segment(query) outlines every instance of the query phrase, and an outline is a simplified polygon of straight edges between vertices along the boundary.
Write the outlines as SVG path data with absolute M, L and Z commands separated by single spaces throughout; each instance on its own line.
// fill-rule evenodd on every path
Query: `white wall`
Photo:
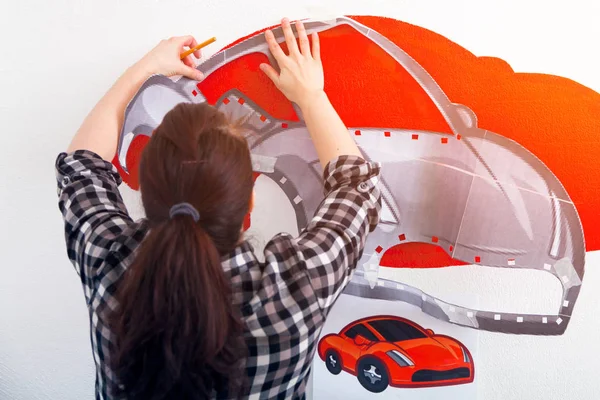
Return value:
M 159 40 L 172 35 L 192 33 L 200 40 L 216 34 L 220 45 L 277 21 L 283 14 L 295 18 L 314 16 L 316 1 L 295 4 L 291 1 L 141 0 L 53 0 L 2 0 L 0 11 L 0 130 L 2 136 L 0 230 L 2 255 L 0 281 L 0 399 L 93 399 L 93 367 L 89 341 L 87 314 L 78 278 L 67 260 L 56 201 L 53 164 L 56 155 L 65 148 L 83 118 L 120 72 Z M 530 0 L 454 0 L 333 0 L 321 13 L 384 15 L 407 21 L 442 34 L 477 54 L 501 57 L 519 71 L 544 72 L 568 77 L 600 92 L 600 56 L 597 51 L 597 39 L 600 35 L 600 3 L 595 0 L 548 1 Z M 560 337 L 525 337 L 480 333 L 478 369 L 479 394 L 481 399 L 592 399 L 600 397 L 598 373 L 600 318 L 596 317 L 599 304 L 597 292 L 600 287 L 600 251 L 589 255 L 583 288 L 567 333 Z M 214 45 L 206 53 L 218 50 Z

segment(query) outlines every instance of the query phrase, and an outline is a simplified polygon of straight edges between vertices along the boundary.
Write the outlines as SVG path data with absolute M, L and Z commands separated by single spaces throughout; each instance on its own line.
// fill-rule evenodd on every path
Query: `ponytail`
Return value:
M 140 191 L 149 229 L 132 262 L 116 290 L 117 307 L 110 314 L 109 323 L 114 339 L 110 351 L 110 366 L 114 375 L 111 395 L 135 400 L 202 399 L 215 396 L 232 398 L 241 395 L 247 349 L 243 336 L 239 305 L 234 305 L 230 285 L 222 269 L 221 258 L 231 253 L 238 245 L 245 216 L 249 211 L 253 187 L 252 164 L 247 142 L 228 122 L 225 116 L 215 108 L 206 104 L 181 103 L 166 114 L 143 150 L 139 168 Z M 170 215 L 170 208 L 183 202 L 190 204 L 200 215 Z
M 111 328 L 116 337 L 116 348 L 112 353 L 112 368 L 118 379 L 114 395 L 125 396 L 129 399 L 204 399 L 217 395 L 232 396 L 241 389 L 242 364 L 245 347 L 240 319 L 232 305 L 231 290 L 222 270 L 220 254 L 211 238 L 204 229 L 189 216 L 180 215 L 152 226 L 144 241 L 137 250 L 137 255 L 117 291 L 118 308 L 113 314 Z

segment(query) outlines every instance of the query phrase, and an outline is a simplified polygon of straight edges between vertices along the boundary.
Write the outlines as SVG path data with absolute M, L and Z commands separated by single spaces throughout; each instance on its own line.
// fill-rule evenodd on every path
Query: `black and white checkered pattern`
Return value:
M 245 242 L 223 259 L 223 270 L 232 283 L 235 304 L 240 306 L 246 328 L 245 337 L 249 350 L 247 370 L 251 386 L 248 397 L 253 399 L 304 398 L 306 383 L 318 338 L 328 312 L 350 279 L 363 250 L 367 234 L 376 227 L 380 210 L 379 165 L 366 162 L 360 158 L 345 156 L 332 161 L 327 167 L 324 176 L 326 197 L 308 227 L 296 238 L 286 234 L 279 234 L 269 241 L 264 250 L 265 262 L 258 262 L 251 244 Z M 93 354 L 97 369 L 96 382 L 96 399 L 108 399 L 107 383 L 115 378 L 108 366 L 113 336 L 105 324 L 108 313 L 116 307 L 114 296 L 116 286 L 133 258 L 135 250 L 147 232 L 146 221 L 135 222 L 131 220 L 118 190 L 121 179 L 113 165 L 88 150 L 59 155 L 56 165 L 60 209 L 64 218 L 68 256 L 79 273 L 83 286 L 90 317 Z

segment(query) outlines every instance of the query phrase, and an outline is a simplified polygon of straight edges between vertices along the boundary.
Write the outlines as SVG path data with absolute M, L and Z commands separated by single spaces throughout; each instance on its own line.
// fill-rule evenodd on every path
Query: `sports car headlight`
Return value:
M 410 366 L 414 366 L 414 363 L 406 356 L 400 352 L 396 350 L 391 350 L 386 353 L 389 357 L 393 359 L 399 366 L 404 367 Z
M 465 348 L 461 346 L 461 350 L 463 355 L 463 361 L 466 363 L 470 362 L 470 359 L 468 353 Z

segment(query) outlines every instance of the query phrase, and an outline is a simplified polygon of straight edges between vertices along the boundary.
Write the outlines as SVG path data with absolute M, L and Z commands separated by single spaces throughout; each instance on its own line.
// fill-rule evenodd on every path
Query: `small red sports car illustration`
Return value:
M 318 354 L 325 363 L 328 370 L 335 375 L 344 370 L 356 376 L 363 387 L 371 392 L 378 393 L 384 391 L 388 386 L 401 387 L 425 387 L 455 385 L 473 382 L 474 376 L 474 364 L 471 354 L 467 348 L 457 340 L 448 336 L 435 334 L 431 329 L 425 329 L 411 321 L 400 317 L 384 315 L 364 318 L 353 322 L 344 327 L 339 334 L 328 334 L 319 341 Z

